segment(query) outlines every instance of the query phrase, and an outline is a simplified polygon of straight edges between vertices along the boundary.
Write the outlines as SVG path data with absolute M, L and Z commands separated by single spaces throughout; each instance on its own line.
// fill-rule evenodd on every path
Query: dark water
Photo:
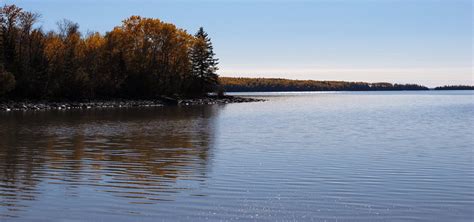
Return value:
M 270 100 L 263 103 L 230 104 L 223 106 L 170 107 L 138 109 L 112 109 L 79 111 L 19 112 L 0 113 L 0 221 L 200 221 L 204 220 L 314 221 L 474 221 L 474 97 L 473 92 L 451 92 L 379 92 L 357 93 L 293 93 L 255 94 Z

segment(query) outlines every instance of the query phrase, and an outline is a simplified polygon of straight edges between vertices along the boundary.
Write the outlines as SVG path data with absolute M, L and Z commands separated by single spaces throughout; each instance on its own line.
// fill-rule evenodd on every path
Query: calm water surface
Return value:
M 268 102 L 204 106 L 90 110 L 82 111 L 0 112 L 0 221 L 186 221 L 219 220 L 303 221 L 474 221 L 474 93 L 455 91 L 450 92 L 371 92 L 349 93 L 281 93 L 254 94 L 253 96 L 267 98 Z

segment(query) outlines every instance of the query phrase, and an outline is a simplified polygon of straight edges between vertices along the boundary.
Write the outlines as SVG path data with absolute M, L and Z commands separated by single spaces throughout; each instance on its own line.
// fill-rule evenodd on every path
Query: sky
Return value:
M 56 22 L 64 18 L 79 23 L 82 32 L 97 31 L 104 33 L 119 25 L 126 18 L 132 15 L 156 18 L 175 24 L 193 34 L 202 26 L 212 39 L 215 52 L 220 60 L 220 76 L 247 77 L 271 77 L 297 79 L 331 80 L 406 83 L 415 83 L 430 86 L 453 84 L 474 84 L 473 67 L 473 51 L 472 18 L 473 6 L 471 0 L 290 0 L 116 0 L 0 0 L 6 4 L 14 4 L 28 11 L 34 11 L 42 15 L 38 25 L 47 30 L 56 29 Z

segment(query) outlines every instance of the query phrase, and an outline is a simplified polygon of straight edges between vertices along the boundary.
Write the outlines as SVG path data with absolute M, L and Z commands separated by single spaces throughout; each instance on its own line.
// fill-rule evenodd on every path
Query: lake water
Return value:
M 231 221 L 235 220 L 282 221 L 474 221 L 474 95 L 472 91 L 419 92 L 256 93 L 252 96 L 268 99 L 266 102 L 204 106 L 121 109 L 102 109 L 75 111 L 0 112 L 0 221 Z

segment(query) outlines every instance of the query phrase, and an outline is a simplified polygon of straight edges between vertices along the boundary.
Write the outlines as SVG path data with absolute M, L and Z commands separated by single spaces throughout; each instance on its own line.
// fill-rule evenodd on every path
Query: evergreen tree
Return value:
M 193 89 L 192 91 L 197 91 L 204 94 L 208 92 L 214 91 L 218 85 L 218 75 L 215 73 L 218 69 L 218 59 L 214 58 L 215 54 L 213 51 L 213 47 L 210 39 L 207 34 L 202 27 L 201 27 L 195 35 L 195 41 L 191 49 L 190 55 L 192 66 L 192 72 L 193 76 L 196 80 L 197 85 L 197 89 Z

